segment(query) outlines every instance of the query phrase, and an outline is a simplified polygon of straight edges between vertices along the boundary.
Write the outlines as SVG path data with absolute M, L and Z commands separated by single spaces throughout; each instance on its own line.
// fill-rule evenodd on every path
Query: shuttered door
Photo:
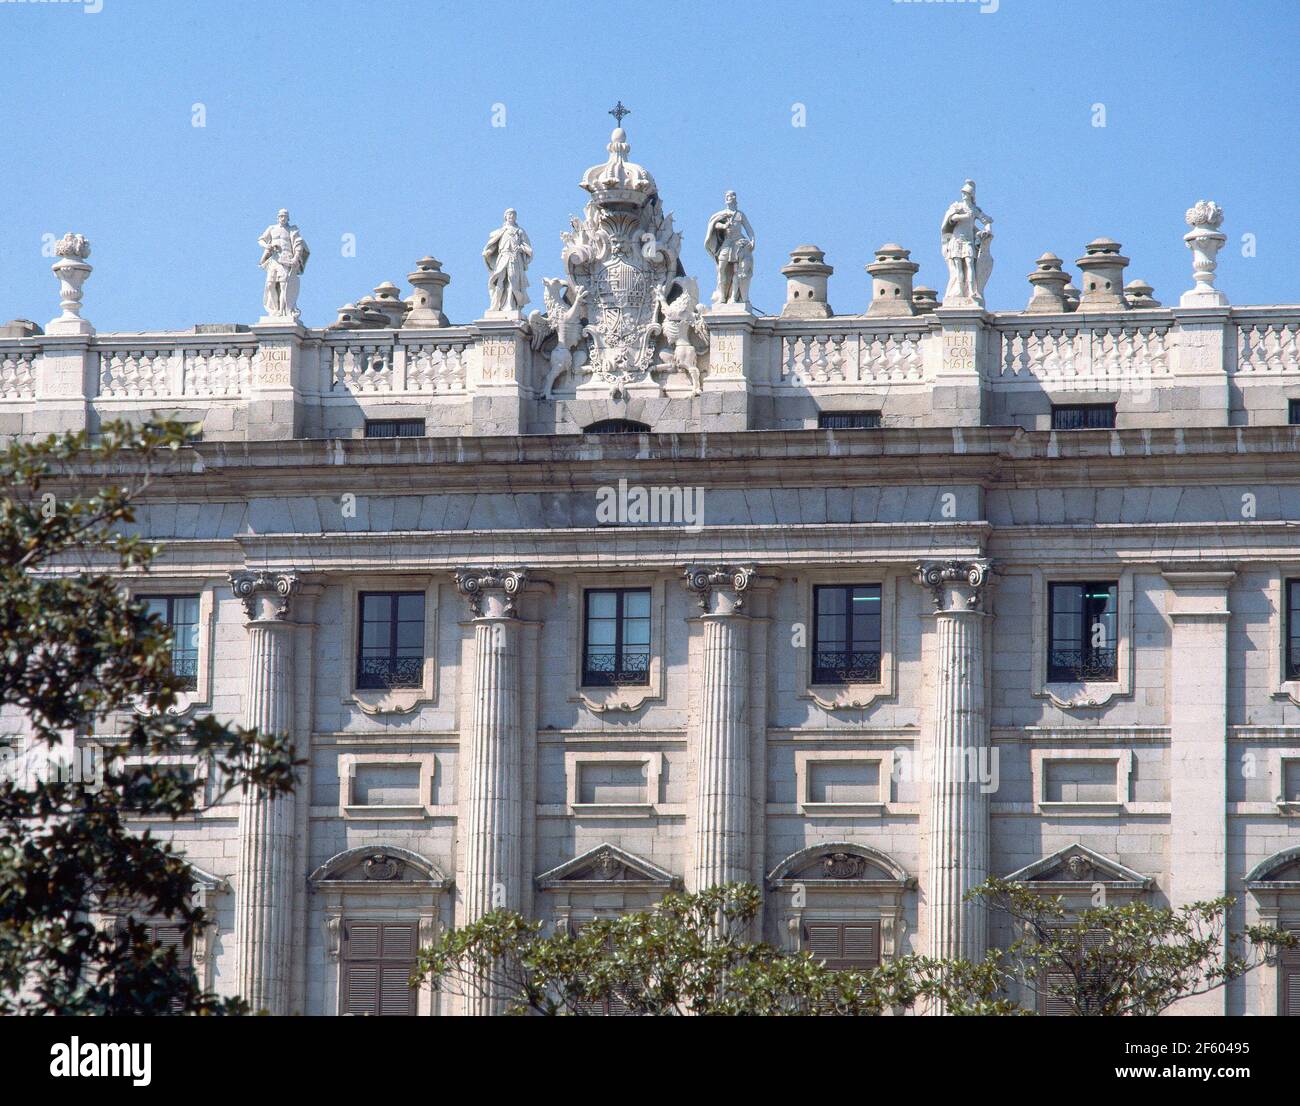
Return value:
M 575 1003 L 576 1011 L 580 1016 L 630 1016 L 630 1009 L 625 1001 L 617 995 L 613 995 L 607 998 L 595 1000 L 579 1000 Z M 593 919 L 581 922 L 570 921 L 570 930 L 576 936 L 580 934 L 587 924 Z
M 1280 1015 L 1300 1017 L 1300 950 L 1286 950 L 1281 953 L 1279 972 L 1280 980 Z
M 417 942 L 417 932 L 415 923 L 385 923 L 352 921 L 345 923 L 343 958 L 342 1009 L 343 1014 L 367 1016 L 410 1016 L 416 1014 L 416 991 L 409 986 L 409 979 L 415 967 Z
M 815 959 L 821 960 L 826 967 L 837 970 L 868 970 L 880 964 L 880 942 L 879 923 L 875 921 L 822 921 L 808 922 L 805 927 L 805 947 Z
M 144 922 L 151 939 L 162 948 L 175 950 L 179 969 L 185 974 L 193 976 L 192 950 L 185 938 L 184 927 L 176 923 L 155 921 Z M 173 998 L 169 1004 L 169 1009 L 174 1013 L 180 1012 L 185 1007 L 180 998 Z
M 1042 974 L 1039 990 L 1038 1013 L 1042 1016 L 1071 1016 L 1075 1014 L 1077 998 L 1075 978 L 1070 972 L 1049 972 Z M 1109 940 L 1108 930 L 1100 929 L 1089 929 L 1082 936 L 1082 946 L 1086 950 L 1104 947 Z

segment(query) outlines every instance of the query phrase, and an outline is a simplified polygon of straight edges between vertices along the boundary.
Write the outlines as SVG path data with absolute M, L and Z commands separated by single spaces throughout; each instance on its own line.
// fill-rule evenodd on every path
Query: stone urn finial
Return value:
M 94 333 L 94 327 L 81 316 L 82 287 L 93 268 L 84 260 L 91 254 L 90 242 L 82 235 L 68 232 L 58 241 L 54 248 L 59 260 L 53 264 L 52 271 L 60 282 L 60 289 L 62 314 L 46 327 L 47 334 L 60 334 L 89 335 Z
M 1225 293 L 1214 287 L 1217 254 L 1227 239 L 1220 229 L 1224 216 L 1223 209 L 1213 201 L 1201 200 L 1186 211 L 1185 220 L 1191 229 L 1184 237 L 1184 241 L 1193 254 L 1193 272 L 1195 286 L 1180 296 L 1180 306 L 1225 306 L 1230 302 Z

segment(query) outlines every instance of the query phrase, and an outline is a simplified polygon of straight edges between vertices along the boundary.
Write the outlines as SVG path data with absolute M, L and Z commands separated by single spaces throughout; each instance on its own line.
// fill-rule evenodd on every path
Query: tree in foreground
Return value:
M 170 630 L 140 604 L 129 600 L 106 568 L 139 577 L 158 550 L 121 533 L 134 519 L 132 501 L 187 438 L 183 426 L 169 423 L 137 428 L 109 424 L 95 441 L 82 433 L 10 446 L 0 455 L 0 705 L 8 730 L 21 719 L 31 736 L 22 750 L 11 733 L 0 744 L 0 1014 L 141 1014 L 246 1012 L 243 1002 L 206 994 L 178 961 L 175 948 L 163 948 L 140 921 L 148 916 L 173 919 L 189 943 L 207 919 L 189 900 L 193 877 L 179 852 L 150 833 L 127 828 L 130 818 L 185 818 L 198 809 L 201 784 L 174 763 L 178 754 L 205 761 L 224 787 L 257 786 L 274 795 L 292 787 L 294 761 L 286 741 L 219 724 L 209 716 L 186 721 L 171 712 L 184 681 L 173 674 Z M 114 906 L 126 912 L 124 924 L 107 931 L 92 925 L 91 912 Z M 106 486 L 89 494 L 59 497 L 44 489 L 74 487 L 73 481 L 103 480 Z M 164 762 L 130 768 L 126 756 Z M 113 732 L 104 744 L 83 739 Z
M 1020 976 L 1026 988 L 1057 1013 L 1074 1016 L 1157 1015 L 1180 999 L 1213 991 L 1261 966 L 1283 948 L 1295 948 L 1299 939 L 1294 934 L 1268 926 L 1254 926 L 1235 934 L 1227 930 L 1227 914 L 1234 902 L 1230 896 L 1169 909 L 1142 902 L 1096 906 L 1071 915 L 1060 898 L 1038 894 L 1023 884 L 993 878 L 971 893 L 1010 919 L 1020 935 L 1006 951 L 1007 971 Z
M 1014 1012 L 1014 1006 L 998 996 L 1003 979 L 993 959 L 981 964 L 948 964 L 919 957 L 903 957 L 869 971 L 831 970 L 805 952 L 791 953 L 746 938 L 760 909 L 761 892 L 750 884 L 731 884 L 694 894 L 670 894 L 653 908 L 589 922 L 578 933 L 546 932 L 544 925 L 507 911 L 495 911 L 462 928 L 445 933 L 435 944 L 421 951 L 414 979 L 453 996 L 490 992 L 500 996 L 507 1013 L 551 1015 L 874 1015 L 905 1010 L 921 1003 L 940 1002 L 953 1014 L 997 1014 Z

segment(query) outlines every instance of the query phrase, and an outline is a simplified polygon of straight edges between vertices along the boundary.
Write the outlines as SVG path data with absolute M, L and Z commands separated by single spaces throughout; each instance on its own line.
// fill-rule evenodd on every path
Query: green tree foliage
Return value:
M 1029 993 L 1042 996 L 1065 1014 L 1076 1016 L 1157 1015 L 1179 999 L 1217 989 L 1259 967 L 1280 949 L 1296 947 L 1296 935 L 1272 927 L 1253 926 L 1240 933 L 1227 932 L 1227 914 L 1235 900 L 1225 897 L 1174 908 L 1154 906 L 1142 901 L 1092 907 L 1071 915 L 1060 898 L 1038 894 L 1026 885 L 993 878 L 971 893 L 1010 920 L 1018 936 L 1005 953 L 1007 971 L 1020 977 Z
M 201 786 L 176 766 L 127 767 L 125 756 L 198 758 L 227 789 L 248 784 L 276 794 L 292 787 L 294 761 L 285 740 L 173 713 L 183 682 L 172 674 L 170 631 L 122 592 L 119 573 L 140 578 L 158 549 L 124 533 L 134 520 L 132 502 L 162 469 L 178 462 L 187 431 L 175 422 L 137 428 L 109 424 L 95 440 L 82 433 L 10 446 L 0 455 L 0 713 L 4 720 L 0 785 L 0 1014 L 97 1014 L 240 1013 L 245 1004 L 204 993 L 171 950 L 158 946 L 138 919 L 163 916 L 183 926 L 188 942 L 206 918 L 189 900 L 193 876 L 174 847 L 127 825 L 133 818 L 184 818 L 197 811 Z M 92 912 L 115 904 L 128 912 L 123 926 L 106 931 L 93 924 Z M 85 769 L 90 761 L 86 736 L 113 735 L 99 750 L 102 782 Z M 21 728 L 31 733 L 23 749 L 16 733 Z
M 1011 1004 L 997 997 L 1001 979 L 994 962 L 951 965 L 918 957 L 903 957 L 869 971 L 832 971 L 805 953 L 789 953 L 749 939 L 762 899 L 753 885 L 731 884 L 695 894 L 670 894 L 652 909 L 592 921 L 578 933 L 546 932 L 543 924 L 500 910 L 445 935 L 421 952 L 414 982 L 434 985 L 447 994 L 479 993 L 490 987 L 503 997 L 508 1013 L 552 1015 L 875 1015 L 941 1001 L 951 1014 L 1013 1013 Z

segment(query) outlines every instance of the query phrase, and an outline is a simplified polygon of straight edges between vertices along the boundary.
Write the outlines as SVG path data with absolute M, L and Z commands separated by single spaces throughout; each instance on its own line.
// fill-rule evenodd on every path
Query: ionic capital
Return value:
M 733 614 L 741 612 L 745 604 L 746 594 L 756 576 L 756 569 L 751 565 L 690 565 L 684 569 L 684 585 L 696 595 L 699 607 L 707 613 L 716 614 Z
M 229 572 L 229 579 L 234 595 L 241 600 L 249 621 L 286 621 L 290 620 L 292 601 L 301 589 L 301 579 L 295 572 L 249 571 Z
M 989 579 L 992 573 L 991 563 L 984 558 L 924 561 L 917 564 L 914 577 L 921 586 L 930 589 L 935 610 L 942 613 L 962 610 L 977 611 L 981 608 Z
M 528 577 L 528 569 L 467 568 L 456 571 L 455 576 L 458 590 L 465 598 L 474 617 L 517 618 L 516 599 L 525 587 Z

